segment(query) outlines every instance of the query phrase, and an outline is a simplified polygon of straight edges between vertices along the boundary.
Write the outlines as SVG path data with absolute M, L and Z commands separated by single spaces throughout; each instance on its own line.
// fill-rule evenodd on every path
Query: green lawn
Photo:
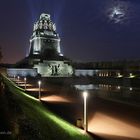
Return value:
M 35 98 L 26 94 L 23 89 L 17 87 L 14 82 L 10 81 L 6 76 L 3 76 L 4 81 L 8 88 L 11 94 L 13 94 L 14 99 L 15 101 L 19 106 L 22 110 L 22 115 L 23 113 L 26 119 L 22 119 L 21 124 L 24 126 L 22 131 L 22 135 L 24 134 L 31 140 L 31 139 L 49 140 L 58 140 L 56 139 L 65 140 L 89 140 L 92 138 L 91 137 L 81 132 L 80 129 L 79 129 L 62 119 L 58 116 L 54 114 L 45 108 L 41 102 L 40 102 Z

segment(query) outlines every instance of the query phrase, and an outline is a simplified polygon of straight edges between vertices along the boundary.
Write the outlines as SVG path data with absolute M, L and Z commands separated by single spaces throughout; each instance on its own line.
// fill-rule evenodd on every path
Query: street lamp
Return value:
M 14 82 L 15 80 L 15 74 L 14 76 Z
M 41 81 L 38 81 L 39 91 L 39 100 L 41 100 Z
M 17 79 L 18 77 L 18 86 L 19 84 L 19 79 L 20 77 L 18 75 Z
M 86 101 L 88 93 L 85 91 L 83 92 L 84 102 L 84 130 L 87 131 L 87 105 Z
M 27 78 L 25 76 L 24 80 L 25 86 L 25 91 L 26 89 L 26 84 Z

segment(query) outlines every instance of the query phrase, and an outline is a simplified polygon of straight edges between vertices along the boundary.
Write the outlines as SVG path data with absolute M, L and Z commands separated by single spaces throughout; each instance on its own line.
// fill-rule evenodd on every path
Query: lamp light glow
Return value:
M 135 74 L 134 76 L 131 72 L 129 75 L 129 78 L 134 78 L 135 76 Z
M 123 74 L 122 76 L 119 72 L 117 75 L 118 79 L 119 78 L 123 77 Z
M 88 94 L 85 90 L 83 93 L 84 98 L 87 98 Z
M 41 81 L 38 81 L 38 85 L 41 85 Z

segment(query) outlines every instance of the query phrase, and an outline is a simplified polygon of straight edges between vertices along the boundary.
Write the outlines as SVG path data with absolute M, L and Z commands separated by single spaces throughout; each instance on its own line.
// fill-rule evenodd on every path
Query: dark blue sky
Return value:
M 0 0 L 0 45 L 3 51 L 3 62 L 13 63 L 19 60 L 25 56 L 28 51 L 29 47 L 29 40 L 32 33 L 33 24 L 39 17 L 42 12 L 51 14 L 52 19 L 56 24 L 57 30 L 61 38 L 61 47 L 62 53 L 73 60 L 90 61 L 114 60 L 133 59 L 140 59 L 140 0 Z

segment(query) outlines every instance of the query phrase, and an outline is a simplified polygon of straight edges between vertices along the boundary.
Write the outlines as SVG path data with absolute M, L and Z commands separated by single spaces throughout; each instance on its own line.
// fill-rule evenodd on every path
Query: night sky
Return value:
M 131 59 L 140 59 L 140 0 L 0 0 L 0 46 L 2 47 L 3 55 L 3 62 L 14 63 L 25 57 L 28 53 L 29 47 L 29 40 L 32 33 L 33 28 L 33 24 L 39 17 L 41 13 L 47 13 L 51 15 L 52 19 L 56 24 L 57 30 L 61 38 L 61 49 L 63 54 L 72 59 L 78 61 L 101 61 Z

